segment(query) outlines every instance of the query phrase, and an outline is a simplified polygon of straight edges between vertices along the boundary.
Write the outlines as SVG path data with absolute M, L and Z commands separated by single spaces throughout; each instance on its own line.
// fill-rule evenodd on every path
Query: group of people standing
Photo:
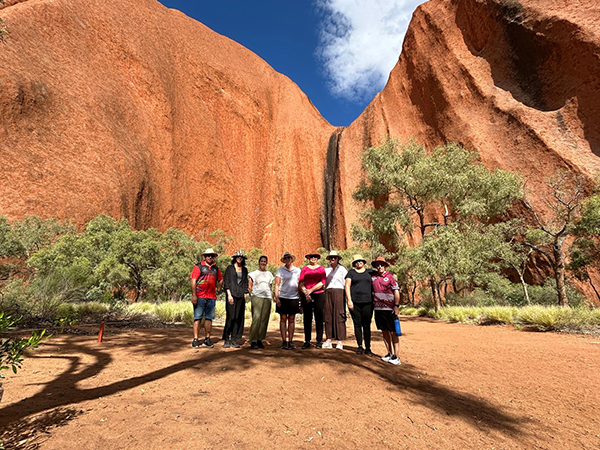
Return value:
M 373 356 L 371 349 L 371 322 L 374 314 L 377 328 L 382 331 L 387 353 L 382 359 L 395 365 L 401 364 L 398 355 L 399 343 L 394 322 L 397 318 L 400 301 L 400 289 L 394 277 L 387 269 L 390 264 L 381 257 L 371 262 L 373 270 L 366 268 L 367 261 L 360 255 L 353 255 L 352 269 L 348 270 L 340 263 L 342 257 L 334 250 L 326 257 L 330 267 L 325 268 L 319 264 L 320 254 L 315 252 L 306 255 L 307 264 L 301 268 L 294 266 L 295 256 L 287 252 L 281 258 L 282 265 L 274 275 L 266 269 L 268 262 L 267 256 L 260 256 L 258 269 L 249 273 L 246 267 L 246 257 L 241 250 L 235 253 L 223 277 L 215 262 L 217 254 L 212 248 L 203 253 L 203 261 L 194 267 L 191 276 L 192 302 L 194 306 L 194 336 L 192 347 L 213 347 L 210 336 L 216 301 L 216 292 L 223 287 L 226 295 L 226 319 L 222 337 L 224 348 L 239 348 L 244 329 L 245 305 L 250 296 L 252 319 L 249 338 L 252 349 L 264 348 L 264 344 L 273 300 L 280 318 L 281 349 L 294 350 L 295 318 L 297 314 L 303 314 L 304 338 L 302 349 L 311 349 L 313 317 L 316 331 L 316 348 L 332 348 L 343 349 L 346 336 L 347 305 L 353 322 L 357 345 L 356 353 Z M 201 344 L 199 338 L 201 318 L 205 318 L 205 338 Z

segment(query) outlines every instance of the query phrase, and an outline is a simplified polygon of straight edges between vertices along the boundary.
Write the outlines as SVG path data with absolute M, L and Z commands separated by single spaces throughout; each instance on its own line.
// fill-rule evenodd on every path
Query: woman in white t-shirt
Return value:
M 265 339 L 271 310 L 271 288 L 274 278 L 273 274 L 266 269 L 268 261 L 267 256 L 263 255 L 259 258 L 259 269 L 254 271 L 249 274 L 249 285 L 248 289 L 251 294 L 251 301 L 252 321 L 250 329 L 250 333 L 251 349 L 265 348 L 262 339 Z
M 276 304 L 276 312 L 280 314 L 280 329 L 282 340 L 282 344 L 281 348 L 292 350 L 296 348 L 293 339 L 295 331 L 295 316 L 300 313 L 299 285 L 298 286 L 301 269 L 293 265 L 295 256 L 286 251 L 280 261 L 285 264 L 278 269 L 275 276 L 274 293 L 274 300 Z

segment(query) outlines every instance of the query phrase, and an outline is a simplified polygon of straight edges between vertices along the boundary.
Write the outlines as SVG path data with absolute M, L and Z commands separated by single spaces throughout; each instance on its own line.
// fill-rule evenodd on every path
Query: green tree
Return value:
M 569 303 L 566 288 L 566 255 L 570 247 L 569 238 L 576 234 L 576 225 L 581 218 L 583 200 L 587 197 L 583 178 L 566 171 L 560 171 L 547 180 L 549 192 L 545 199 L 550 211 L 546 219 L 542 217 L 526 198 L 522 200 L 525 207 L 531 213 L 534 223 L 526 234 L 525 245 L 542 255 L 553 270 L 558 297 L 559 306 L 567 307 Z M 591 214 L 600 214 L 594 210 Z
M 582 202 L 581 218 L 575 223 L 574 229 L 574 233 L 576 237 L 570 249 L 570 262 L 567 269 L 571 270 L 575 277 L 581 281 L 588 281 L 600 301 L 600 294 L 591 277 L 589 272 L 589 268 L 600 269 L 600 195 L 597 191 L 593 195 Z
M 417 239 L 422 241 L 421 253 L 426 250 L 432 252 L 428 257 L 432 261 L 439 260 L 445 253 L 440 247 L 451 238 L 457 240 L 455 229 L 448 234 L 438 233 L 436 242 L 425 243 L 425 237 L 435 229 L 454 223 L 488 223 L 491 219 L 507 210 L 515 200 L 522 196 L 522 181 L 517 174 L 500 170 L 489 170 L 480 162 L 478 153 L 467 150 L 456 144 L 449 144 L 439 147 L 428 153 L 423 146 L 410 142 L 400 149 L 396 140 L 387 139 L 381 146 L 368 148 L 362 155 L 362 166 L 365 176 L 353 196 L 364 205 L 360 223 L 353 226 L 353 237 L 359 241 L 382 242 L 390 252 L 397 252 L 402 246 L 401 240 L 406 233 L 412 236 L 416 228 L 419 233 Z M 420 270 L 420 274 L 431 273 L 429 281 L 436 309 L 440 309 L 439 283 L 450 275 L 440 266 L 436 274 L 424 264 Z

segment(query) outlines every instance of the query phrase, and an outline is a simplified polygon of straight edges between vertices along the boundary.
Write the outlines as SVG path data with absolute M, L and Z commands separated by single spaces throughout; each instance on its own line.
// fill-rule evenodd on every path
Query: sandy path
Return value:
M 96 343 L 94 337 L 62 335 L 51 339 L 27 359 L 23 371 L 5 381 L 6 390 L 0 413 L 0 428 L 6 448 L 32 449 L 229 448 L 461 448 L 600 448 L 600 338 L 525 332 L 506 327 L 484 327 L 439 323 L 425 319 L 405 318 L 401 343 L 402 366 L 393 366 L 378 359 L 355 355 L 353 349 L 280 351 L 280 341 L 274 328 L 269 331 L 267 349 L 252 352 L 249 348 L 223 350 L 221 341 L 212 349 L 190 349 L 191 329 L 158 329 L 108 332 L 104 343 Z M 374 352 L 384 354 L 381 334 L 375 330 Z

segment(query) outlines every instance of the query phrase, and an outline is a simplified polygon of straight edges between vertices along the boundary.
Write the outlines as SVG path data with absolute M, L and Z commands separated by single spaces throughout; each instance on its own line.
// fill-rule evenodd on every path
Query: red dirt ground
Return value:
M 5 380 L 5 393 L 0 414 L 0 432 L 6 448 L 35 449 L 215 448 L 220 447 L 253 448 L 541 448 L 600 449 L 600 337 L 523 332 L 507 327 L 481 327 L 433 322 L 426 319 L 404 318 L 400 367 L 353 353 L 354 347 L 338 350 L 280 351 L 278 334 L 271 325 L 266 350 L 251 351 L 246 344 L 242 349 L 223 350 L 221 341 L 212 349 L 190 349 L 191 329 L 107 330 L 104 343 L 98 344 L 93 336 L 62 335 L 52 338 L 26 359 L 22 372 Z M 374 352 L 384 353 L 380 332 L 375 332 Z

